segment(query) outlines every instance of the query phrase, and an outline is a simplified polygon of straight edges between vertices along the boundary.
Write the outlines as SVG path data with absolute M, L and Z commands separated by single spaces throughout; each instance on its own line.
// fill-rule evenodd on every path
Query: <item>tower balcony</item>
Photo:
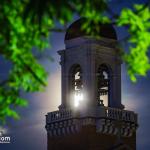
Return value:
M 60 109 L 60 110 L 48 113 L 46 116 L 46 129 L 49 134 L 50 137 L 55 137 L 65 135 L 72 134 L 80 132 L 80 130 L 86 126 L 95 126 L 97 134 L 98 133 L 116 135 L 120 132 L 122 137 L 128 137 L 132 136 L 135 132 L 137 127 L 138 127 L 137 114 L 132 111 L 125 110 L 114 108 L 107 107 L 103 106 L 97 106 L 96 108 L 92 108 L 87 110 L 82 110 Z

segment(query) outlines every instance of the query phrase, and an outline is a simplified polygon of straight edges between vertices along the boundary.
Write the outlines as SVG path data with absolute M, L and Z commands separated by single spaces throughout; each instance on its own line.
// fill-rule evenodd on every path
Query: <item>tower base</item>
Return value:
M 123 137 L 120 139 L 118 139 L 117 135 L 113 135 L 97 133 L 96 130 L 96 126 L 92 126 L 91 125 L 87 126 L 84 126 L 78 133 L 74 134 L 67 135 L 58 137 L 52 137 L 48 135 L 48 145 L 47 149 L 50 150 L 136 150 L 136 133 L 133 133 L 131 137 Z

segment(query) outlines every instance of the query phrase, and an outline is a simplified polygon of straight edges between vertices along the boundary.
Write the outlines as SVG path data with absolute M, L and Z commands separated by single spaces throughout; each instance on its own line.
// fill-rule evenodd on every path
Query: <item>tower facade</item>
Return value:
M 101 25 L 99 34 L 102 38 L 97 39 L 90 36 L 80 28 L 85 20 L 83 19 L 79 19 L 71 25 L 67 30 L 65 38 L 65 42 L 66 48 L 63 50 L 57 51 L 61 58 L 60 62 L 61 68 L 62 101 L 58 111 L 51 112 L 46 115 L 46 120 L 47 140 L 48 150 L 99 150 L 120 149 L 124 150 L 129 149 L 136 150 L 136 139 L 137 115 L 132 111 L 127 111 L 121 103 L 121 64 L 122 62 L 119 56 L 119 51 L 117 48 L 117 38 L 116 33 L 112 25 L 110 24 Z

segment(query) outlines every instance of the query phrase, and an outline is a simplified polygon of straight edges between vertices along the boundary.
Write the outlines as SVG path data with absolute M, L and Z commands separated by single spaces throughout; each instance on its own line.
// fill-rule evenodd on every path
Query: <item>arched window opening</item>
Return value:
M 79 107 L 77 106 L 81 105 L 81 103 L 83 100 L 83 89 L 82 74 L 81 67 L 78 65 L 74 67 L 72 74 L 72 88 L 71 88 L 73 92 L 73 96 L 74 94 L 73 99 L 74 103 L 73 101 L 75 107 Z
M 110 81 L 110 76 L 109 71 L 107 67 L 103 65 L 101 65 L 98 70 L 97 77 L 97 100 L 99 105 L 109 106 L 108 105 L 109 97 L 110 87 L 109 89 Z

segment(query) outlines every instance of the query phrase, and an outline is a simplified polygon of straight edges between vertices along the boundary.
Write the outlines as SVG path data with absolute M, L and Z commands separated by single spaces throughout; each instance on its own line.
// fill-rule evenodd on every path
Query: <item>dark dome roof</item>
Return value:
M 91 35 L 87 33 L 86 30 L 81 29 L 81 27 L 86 21 L 86 19 L 84 18 L 82 18 L 72 23 L 68 28 L 66 32 L 65 39 L 65 40 L 69 40 L 75 38 L 83 36 L 86 36 Z M 103 37 L 117 40 L 117 37 L 116 32 L 113 26 L 111 25 L 113 24 L 103 24 L 99 23 L 100 28 L 100 32 L 96 34 L 99 36 Z M 91 26 L 94 26 L 94 23 L 91 22 Z

